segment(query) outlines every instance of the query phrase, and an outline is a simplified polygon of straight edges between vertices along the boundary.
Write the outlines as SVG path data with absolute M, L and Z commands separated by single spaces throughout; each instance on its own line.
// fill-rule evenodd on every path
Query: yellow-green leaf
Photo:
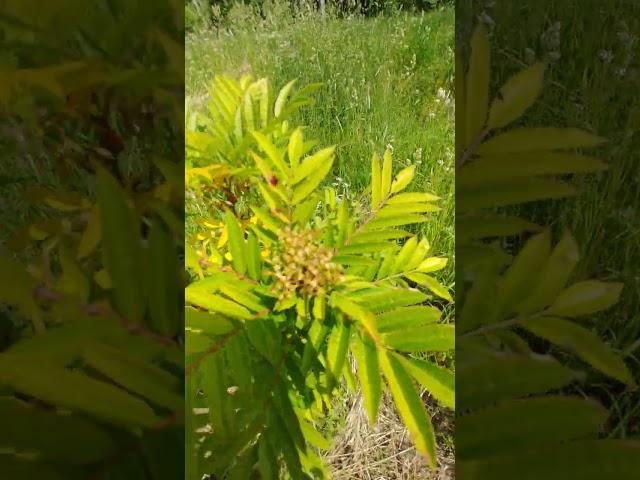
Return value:
M 304 159 L 304 161 L 294 170 L 293 174 L 292 183 L 293 185 L 297 184 L 305 179 L 310 175 L 320 169 L 329 170 L 325 168 L 327 163 L 332 164 L 334 155 L 335 147 L 327 147 Z
M 295 171 L 295 170 L 299 163 L 300 158 L 303 152 L 303 148 L 304 144 L 303 137 L 302 128 L 298 126 L 292 133 L 289 139 L 288 148 L 288 157 L 291 168 Z
M 431 421 L 421 398 L 416 391 L 411 378 L 397 358 L 392 354 L 383 349 L 379 351 L 379 361 L 394 399 L 395 404 L 399 413 L 411 435 L 417 449 L 428 461 L 432 466 L 436 466 L 435 437 Z
M 424 324 L 420 326 L 399 330 L 394 330 L 381 334 L 381 338 L 384 344 L 389 347 L 398 350 L 406 352 L 448 351 L 455 349 L 455 327 L 452 325 L 434 324 Z
M 142 286 L 143 280 L 142 250 L 140 236 L 140 227 L 134 211 L 129 204 L 125 193 L 115 179 L 105 170 L 100 169 L 97 176 L 99 206 L 101 215 L 101 227 L 103 239 L 103 250 L 106 269 L 110 276 L 115 305 L 120 313 L 130 321 L 141 322 L 145 312 L 145 297 Z
M 399 172 L 391 186 L 390 194 L 394 194 L 401 191 L 408 186 L 413 179 L 415 171 L 415 165 L 410 165 L 412 166 L 407 167 Z
M 296 205 L 307 198 L 320 184 L 322 182 L 333 166 L 334 156 L 330 155 L 325 161 L 321 163 L 315 171 L 311 173 L 301 182 L 297 185 L 293 192 L 291 204 Z
M 280 117 L 287 100 L 294 86 L 297 81 L 296 78 L 285 85 L 280 91 L 276 99 L 274 106 L 274 114 L 275 118 Z
M 368 336 L 364 335 L 361 337 L 355 337 L 353 342 L 352 349 L 357 365 L 357 370 L 365 406 L 370 424 L 373 425 L 377 422 L 377 415 L 382 395 L 382 385 L 377 353 L 375 345 Z
M 469 67 L 466 80 L 466 136 L 469 142 L 478 135 L 484 126 L 487 118 L 489 98 L 490 60 L 490 49 L 488 33 L 485 25 L 478 22 L 471 39 L 471 55 L 469 61 Z
M 634 378 L 620 356 L 604 343 L 597 334 L 571 321 L 553 317 L 542 317 L 522 321 L 521 325 L 534 334 L 549 341 L 554 344 L 569 350 L 598 370 L 631 386 L 635 386 Z
M 234 318 L 243 319 L 250 319 L 252 316 L 249 310 L 244 307 L 221 296 L 196 289 L 192 289 L 188 287 L 185 291 L 185 301 L 193 305 Z
M 384 153 L 383 158 L 383 163 L 381 175 L 381 188 L 380 192 L 381 200 L 384 200 L 390 192 L 392 175 L 392 155 L 391 151 L 387 149 Z
M 499 95 L 493 102 L 489 114 L 488 127 L 493 129 L 503 127 L 520 117 L 535 101 L 542 91 L 544 72 L 546 67 L 544 63 L 537 63 L 516 74 L 508 80 L 500 90 Z
M 243 232 L 239 223 L 235 215 L 231 211 L 227 211 L 225 215 L 229 241 L 229 250 L 231 254 L 233 266 L 236 271 L 237 272 L 242 275 L 246 273 L 247 265 L 245 256 L 246 252 L 246 246 Z
M 455 410 L 455 376 L 451 371 L 444 369 L 426 361 L 400 355 L 396 355 L 405 368 L 418 383 L 419 383 L 442 404 L 450 409 Z
M 372 178 L 371 183 L 371 209 L 374 210 L 377 208 L 380 203 L 382 195 L 381 194 L 382 187 L 381 180 L 381 175 L 380 164 L 379 160 L 378 155 L 374 152 L 372 156 L 371 163 Z
M 0 357 L 0 383 L 7 385 L 19 392 L 60 407 L 85 413 L 120 426 L 151 427 L 157 424 L 160 420 L 149 406 L 143 401 L 108 383 L 97 380 L 77 371 L 31 361 L 27 358 L 3 353 Z
M 571 317 L 587 315 L 609 308 L 618 302 L 623 285 L 622 283 L 604 282 L 593 280 L 588 280 L 581 282 L 575 283 L 562 292 L 549 308 L 548 313 L 555 315 L 566 317 Z
M 540 127 L 523 127 L 510 130 L 508 132 L 497 135 L 482 143 L 475 151 L 479 155 L 486 156 L 531 151 L 540 151 L 566 149 L 570 149 L 582 147 L 596 147 L 607 140 L 586 131 L 574 128 Z

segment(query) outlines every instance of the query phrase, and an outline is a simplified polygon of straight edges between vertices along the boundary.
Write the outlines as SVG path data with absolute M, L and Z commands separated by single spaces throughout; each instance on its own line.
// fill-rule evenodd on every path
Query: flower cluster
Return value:
M 288 298 L 297 293 L 313 296 L 324 295 L 336 284 L 342 279 L 342 269 L 340 265 L 331 262 L 333 255 L 332 250 L 320 244 L 317 239 L 317 232 L 308 229 L 300 230 L 289 228 L 281 232 L 279 248 L 272 258 L 272 265 L 276 282 L 276 287 L 280 293 L 280 299 Z

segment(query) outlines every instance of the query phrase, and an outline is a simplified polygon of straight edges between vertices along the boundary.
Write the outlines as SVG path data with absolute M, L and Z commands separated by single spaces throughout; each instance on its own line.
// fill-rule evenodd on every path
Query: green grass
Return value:
M 617 350 L 627 353 L 626 360 L 639 381 L 640 351 L 640 168 L 640 138 L 637 134 L 640 121 L 637 93 L 640 86 L 638 47 L 640 32 L 640 5 L 630 2 L 625 5 L 612 1 L 592 2 L 597 8 L 587 8 L 584 2 L 573 1 L 560 2 L 500 2 L 500 7 L 487 11 L 495 22 L 493 41 L 495 50 L 492 72 L 495 88 L 521 68 L 528 58 L 544 59 L 552 51 L 560 52 L 560 58 L 552 62 L 547 72 L 547 84 L 539 102 L 526 116 L 525 124 L 535 125 L 574 126 L 592 130 L 610 140 L 596 154 L 610 165 L 610 169 L 598 175 L 576 180 L 581 192 L 575 198 L 554 202 L 545 202 L 526 207 L 526 214 L 541 222 L 552 225 L 557 233 L 566 227 L 573 232 L 581 246 L 582 256 L 577 279 L 592 278 L 623 282 L 625 286 L 620 304 L 594 319 L 593 324 Z M 608 435 L 640 437 L 640 398 L 637 393 L 625 391 L 616 383 L 597 380 L 596 393 L 614 408 Z M 556 46 L 549 29 L 557 21 L 561 21 Z M 511 28 L 515 22 L 520 28 Z M 635 35 L 635 43 L 629 39 Z
M 434 214 L 424 230 L 436 253 L 450 257 L 451 265 L 445 274 L 444 283 L 453 286 L 454 226 L 454 179 L 453 64 L 454 12 L 451 8 L 415 16 L 402 15 L 372 18 L 322 19 L 310 12 L 295 19 L 288 14 L 273 14 L 262 20 L 245 8 L 237 8 L 227 29 L 200 31 L 186 38 L 186 95 L 200 102 L 213 74 L 239 74 L 249 72 L 256 78 L 268 77 L 277 89 L 295 77 L 301 85 L 323 81 L 323 86 L 316 94 L 316 105 L 305 108 L 297 120 L 308 127 L 309 136 L 320 139 L 322 145 L 337 145 L 337 161 L 332 175 L 337 189 L 358 193 L 370 182 L 370 160 L 373 150 L 381 154 L 388 145 L 393 148 L 396 170 L 412 163 L 417 164 L 417 174 L 412 189 L 430 191 L 443 197 L 441 212 Z

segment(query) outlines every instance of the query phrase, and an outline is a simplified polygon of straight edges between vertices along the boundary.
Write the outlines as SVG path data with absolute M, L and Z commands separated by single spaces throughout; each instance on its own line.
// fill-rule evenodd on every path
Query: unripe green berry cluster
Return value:
M 276 287 L 280 294 L 280 299 L 284 299 L 296 294 L 315 296 L 327 294 L 333 286 L 340 282 L 343 272 L 341 266 L 331 262 L 334 252 L 318 242 L 318 233 L 309 229 L 299 230 L 288 228 L 281 232 L 279 246 L 272 259 L 272 266 L 276 282 Z

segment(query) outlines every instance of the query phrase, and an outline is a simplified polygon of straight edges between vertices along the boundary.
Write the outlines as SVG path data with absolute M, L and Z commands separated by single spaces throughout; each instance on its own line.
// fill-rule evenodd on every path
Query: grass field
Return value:
M 494 23 L 492 44 L 496 50 L 492 70 L 494 91 L 511 75 L 535 58 L 550 60 L 545 89 L 541 99 L 526 116 L 526 123 L 532 125 L 574 126 L 594 131 L 610 140 L 596 154 L 610 165 L 609 171 L 578 180 L 580 194 L 571 199 L 528 206 L 526 213 L 535 219 L 553 226 L 556 233 L 567 227 L 574 233 L 581 247 L 582 256 L 578 276 L 582 279 L 595 277 L 609 281 L 623 282 L 625 286 L 620 303 L 594 320 L 593 324 L 618 351 L 625 353 L 627 363 L 640 379 L 640 249 L 640 178 L 637 173 L 640 166 L 640 138 L 637 134 L 640 121 L 637 93 L 640 82 L 638 47 L 640 28 L 640 8 L 637 4 L 608 1 L 590 3 L 594 8 L 587 8 L 584 2 L 496 2 L 496 7 L 485 12 Z M 614 416 L 605 434 L 618 437 L 640 437 L 640 402 L 637 392 L 624 391 L 619 385 L 594 378 L 594 392 L 613 408 Z M 516 23 L 522 28 L 511 28 Z
M 295 19 L 273 16 L 263 20 L 241 8 L 244 16 L 237 13 L 228 29 L 199 31 L 186 38 L 186 80 L 188 96 L 196 103 L 203 96 L 209 80 L 216 73 L 236 74 L 249 72 L 256 77 L 268 77 L 276 87 L 281 87 L 291 79 L 298 78 L 301 85 L 317 82 L 325 83 L 316 95 L 316 105 L 303 111 L 301 122 L 309 127 L 310 135 L 321 140 L 322 145 L 337 145 L 337 165 L 332 172 L 338 189 L 348 188 L 357 193 L 367 186 L 370 179 L 370 160 L 373 150 L 381 154 L 387 146 L 392 147 L 397 168 L 416 162 L 418 174 L 413 189 L 432 192 L 443 197 L 442 211 L 434 215 L 425 232 L 437 253 L 454 257 L 453 91 L 453 9 L 447 9 L 420 16 L 397 16 L 382 18 L 345 20 L 307 16 Z M 453 261 L 444 282 L 453 285 Z
M 206 99 L 207 84 L 214 74 L 239 75 L 250 72 L 255 78 L 268 77 L 277 89 L 296 77 L 301 85 L 322 81 L 323 86 L 315 95 L 316 105 L 303 109 L 296 121 L 308 127 L 309 136 L 320 139 L 322 145 L 337 145 L 337 163 L 331 176 L 337 190 L 358 193 L 370 183 L 370 160 L 373 150 L 381 155 L 387 147 L 392 149 L 397 170 L 412 163 L 416 165 L 417 179 L 411 188 L 434 193 L 442 197 L 442 211 L 434 214 L 423 229 L 435 253 L 450 258 L 449 266 L 439 277 L 449 288 L 454 286 L 454 103 L 454 10 L 450 8 L 419 15 L 398 14 L 386 17 L 337 19 L 330 15 L 324 20 L 311 11 L 293 18 L 289 12 L 267 12 L 264 19 L 245 7 L 235 8 L 223 29 L 199 29 L 186 37 L 186 81 L 188 101 L 199 107 Z M 336 439 L 335 448 L 326 456 L 338 478 L 431 478 L 423 462 L 412 448 L 406 433 L 389 402 L 385 402 L 379 425 L 372 431 L 367 424 L 360 398 L 345 390 L 325 426 L 325 434 Z M 453 413 L 430 402 L 428 406 L 438 433 L 439 452 L 444 465 L 453 463 Z M 451 306 L 445 313 L 449 321 L 453 321 L 453 310 Z

